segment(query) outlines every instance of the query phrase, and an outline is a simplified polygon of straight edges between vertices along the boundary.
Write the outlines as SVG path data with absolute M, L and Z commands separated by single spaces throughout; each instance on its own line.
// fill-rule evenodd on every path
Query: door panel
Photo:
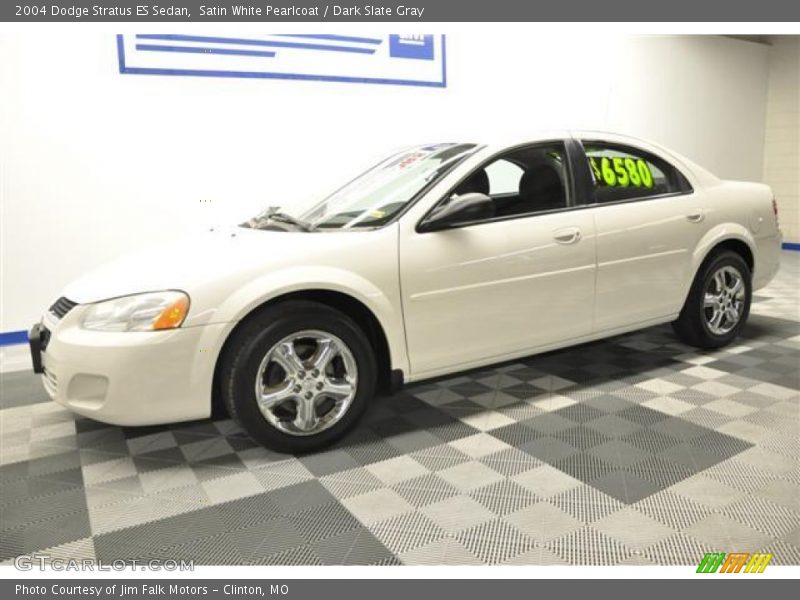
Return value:
M 643 200 L 615 205 L 599 206 L 589 209 L 594 216 L 597 235 L 597 255 L 598 265 L 595 315 L 596 331 L 602 331 L 675 314 L 681 310 L 687 281 L 691 280 L 691 254 L 705 230 L 702 217 L 697 217 L 698 207 L 702 206 L 696 193 L 687 195 Z
M 416 375 L 489 359 L 588 334 L 592 331 L 592 314 L 595 273 L 595 240 L 593 216 L 587 210 L 572 210 L 563 212 L 537 215 L 421 234 L 410 230 L 400 240 L 400 266 L 403 304 L 412 374 Z

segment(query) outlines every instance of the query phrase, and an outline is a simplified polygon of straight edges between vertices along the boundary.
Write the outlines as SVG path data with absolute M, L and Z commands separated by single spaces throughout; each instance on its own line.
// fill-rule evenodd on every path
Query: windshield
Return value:
M 476 144 L 463 144 L 446 143 L 416 147 L 403 151 L 388 158 L 350 182 L 298 217 L 310 229 L 326 228 L 345 229 L 361 227 L 376 227 L 387 223 L 426 187 L 436 181 L 477 148 Z

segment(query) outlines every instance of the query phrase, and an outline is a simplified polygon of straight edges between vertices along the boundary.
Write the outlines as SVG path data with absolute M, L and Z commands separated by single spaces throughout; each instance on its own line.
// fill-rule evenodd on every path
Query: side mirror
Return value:
M 419 230 L 427 232 L 445 229 L 455 225 L 472 221 L 490 218 L 494 217 L 494 206 L 492 200 L 487 194 L 477 193 L 453 194 L 447 203 L 437 208 L 420 226 Z

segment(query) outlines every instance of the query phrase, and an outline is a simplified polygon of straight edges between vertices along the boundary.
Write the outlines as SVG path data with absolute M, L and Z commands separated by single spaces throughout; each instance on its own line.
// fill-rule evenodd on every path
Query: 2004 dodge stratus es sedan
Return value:
M 278 451 L 307 452 L 340 438 L 356 421 L 377 390 L 668 322 L 686 343 L 705 348 L 723 347 L 736 337 L 748 317 L 752 291 L 768 283 L 777 271 L 781 238 L 773 194 L 764 184 L 723 181 L 680 155 L 651 143 L 611 134 L 566 132 L 501 146 L 461 143 L 426 144 L 392 155 L 300 215 L 271 209 L 241 225 L 124 257 L 70 284 L 30 333 L 33 363 L 53 399 L 79 414 L 117 425 L 148 425 L 209 417 L 218 402 L 254 439 Z M 163 256 L 181 256 L 179 266 Z

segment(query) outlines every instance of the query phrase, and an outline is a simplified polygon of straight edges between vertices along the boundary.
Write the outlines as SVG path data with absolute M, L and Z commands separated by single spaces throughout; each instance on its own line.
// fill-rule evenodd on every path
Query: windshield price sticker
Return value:
M 417 152 L 403 158 L 399 163 L 399 168 L 403 169 L 416 162 L 423 157 L 427 156 L 427 154 L 422 152 Z
M 605 156 L 601 157 L 588 157 L 597 184 L 612 187 L 637 187 L 652 188 L 654 184 L 652 172 L 647 162 L 642 159 L 635 159 L 631 157 L 616 156 L 612 157 Z

